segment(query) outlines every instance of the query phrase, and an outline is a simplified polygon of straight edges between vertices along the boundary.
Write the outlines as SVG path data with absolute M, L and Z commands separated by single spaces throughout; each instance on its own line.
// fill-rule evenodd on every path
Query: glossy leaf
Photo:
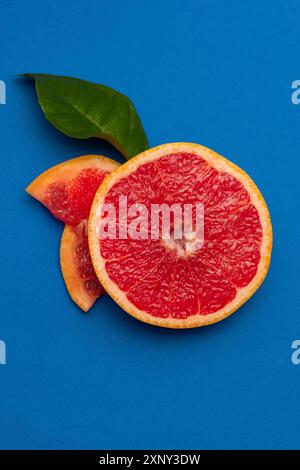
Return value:
M 55 75 L 41 74 L 25 74 L 25 76 L 34 79 L 40 105 L 46 117 L 55 127 L 66 135 L 74 138 L 83 139 L 94 137 L 105 139 L 113 145 L 128 159 L 147 149 L 148 141 L 139 117 L 132 103 L 129 98 L 109 87 L 75 78 Z

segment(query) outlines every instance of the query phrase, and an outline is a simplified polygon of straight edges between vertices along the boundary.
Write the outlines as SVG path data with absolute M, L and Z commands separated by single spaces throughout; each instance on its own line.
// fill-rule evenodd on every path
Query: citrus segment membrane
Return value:
M 97 275 L 107 291 L 126 311 L 139 319 L 156 325 L 181 328 L 204 325 L 225 318 L 248 299 L 261 283 L 266 274 L 269 263 L 272 241 L 272 230 L 268 211 L 261 194 L 248 175 L 230 162 L 207 148 L 194 144 L 165 144 L 150 150 L 134 158 L 108 177 L 97 193 L 92 207 L 89 225 L 89 240 L 92 259 Z M 185 240 L 180 240 L 180 250 L 176 239 L 173 243 L 167 243 L 161 237 L 157 240 L 151 239 L 151 204 L 204 204 L 204 243 L 201 249 L 188 252 Z M 99 237 L 102 222 L 100 214 L 102 205 L 109 203 L 115 207 L 118 221 L 118 204 L 120 195 L 128 197 L 128 204 L 144 204 L 148 210 L 148 239 L 133 240 L 129 238 L 112 240 Z M 128 217 L 128 225 L 133 220 Z

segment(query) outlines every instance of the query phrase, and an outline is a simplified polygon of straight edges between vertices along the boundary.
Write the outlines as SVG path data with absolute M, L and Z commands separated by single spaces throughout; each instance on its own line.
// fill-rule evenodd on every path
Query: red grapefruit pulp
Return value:
M 105 292 L 96 275 L 91 260 L 89 250 L 87 232 L 87 221 L 85 220 L 76 226 L 66 225 L 62 236 L 60 248 L 60 261 L 63 277 L 69 293 L 74 302 L 84 311 L 88 311 L 95 301 L 98 298 Z
M 272 229 L 267 207 L 261 194 L 249 176 L 238 167 L 209 149 L 195 144 L 177 143 L 163 145 L 140 154 L 109 175 L 99 189 L 94 200 L 89 221 L 89 246 L 96 274 L 106 290 L 126 312 L 147 323 L 172 328 L 183 328 L 200 326 L 216 322 L 230 315 L 252 295 L 265 278 L 269 265 L 272 242 Z M 113 204 L 118 215 L 119 196 L 127 196 L 128 205 L 143 204 L 151 214 L 151 204 L 191 204 L 200 203 L 204 205 L 204 245 L 200 250 L 188 251 L 186 240 L 166 242 L 161 238 L 153 240 L 150 229 L 147 238 L 136 240 L 129 237 L 125 239 L 106 239 L 99 236 L 101 228 L 107 222 L 101 215 L 103 204 Z M 128 218 L 128 226 L 133 219 Z
M 92 202 L 95 194 L 105 176 L 112 171 L 117 168 L 118 164 L 112 160 L 102 156 L 96 155 L 85 155 L 87 156 L 78 157 L 64 162 L 49 169 L 40 175 L 27 187 L 26 191 L 47 207 L 54 216 L 63 222 L 70 225 L 77 225 L 83 220 L 88 218 Z
M 62 272 L 69 294 L 78 306 L 86 311 L 92 306 L 95 301 L 104 291 L 95 274 L 89 254 L 87 235 L 87 221 L 94 196 L 105 176 L 118 167 L 119 164 L 105 157 L 97 155 L 88 155 L 66 161 L 49 169 L 37 177 L 27 188 L 27 192 L 45 205 L 54 216 L 66 224 L 61 241 L 60 257 Z

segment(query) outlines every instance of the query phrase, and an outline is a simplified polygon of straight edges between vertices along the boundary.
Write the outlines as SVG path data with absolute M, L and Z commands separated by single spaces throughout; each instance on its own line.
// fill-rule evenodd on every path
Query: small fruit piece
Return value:
M 87 222 L 86 220 L 75 226 L 66 225 L 63 232 L 60 248 L 60 262 L 63 276 L 68 292 L 75 303 L 85 312 L 89 310 L 94 303 L 104 292 L 104 290 L 97 278 L 91 260 L 89 250 L 87 234 Z
M 120 164 L 110 159 L 99 155 L 88 155 L 68 160 L 47 170 L 36 178 L 26 189 L 27 192 L 46 206 L 52 213 L 57 218 L 65 223 L 72 225 L 76 225 L 88 217 L 93 198 L 99 186 L 106 175 L 117 168 Z
M 140 320 L 154 325 L 172 328 L 191 328 L 218 322 L 231 314 L 250 298 L 262 283 L 268 271 L 272 245 L 272 228 L 267 206 L 259 190 L 249 176 L 237 166 L 206 147 L 188 143 L 174 143 L 153 148 L 135 157 L 107 177 L 95 196 L 89 220 L 89 243 L 91 256 L 97 276 L 107 292 L 125 311 Z M 204 246 L 196 251 L 189 251 L 183 240 L 180 246 L 160 239 L 151 239 L 150 230 L 148 238 L 136 240 L 130 238 L 113 240 L 99 238 L 100 228 L 106 221 L 100 218 L 102 203 L 111 203 L 117 208 L 120 195 L 128 197 L 128 206 L 138 203 L 144 204 L 150 214 L 151 204 L 187 204 L 202 203 L 204 207 Z
M 103 156 L 95 155 L 87 155 L 66 161 L 49 169 L 40 175 L 30 184 L 26 190 L 29 194 L 44 204 L 56 218 L 66 223 L 61 242 L 60 253 L 61 268 L 68 292 L 73 300 L 82 310 L 87 311 L 94 304 L 95 300 L 103 294 L 104 290 L 95 274 L 89 253 L 87 234 L 87 221 L 94 196 L 105 176 L 120 165 L 116 162 Z

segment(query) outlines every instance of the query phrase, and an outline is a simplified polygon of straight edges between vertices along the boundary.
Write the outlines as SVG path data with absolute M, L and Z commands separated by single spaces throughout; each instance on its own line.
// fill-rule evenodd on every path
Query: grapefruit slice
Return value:
M 66 223 L 61 241 L 60 252 L 60 261 L 63 277 L 68 291 L 72 299 L 82 310 L 87 311 L 105 291 L 99 282 L 94 270 L 89 253 L 87 233 L 87 220 L 95 193 L 106 175 L 118 167 L 118 163 L 105 157 L 97 155 L 87 155 L 66 161 L 49 169 L 36 178 L 28 187 L 26 191 L 46 206 L 55 217 Z
M 87 221 L 85 220 L 76 226 L 65 225 L 61 241 L 60 250 L 60 262 L 63 276 L 68 292 L 73 300 L 83 311 L 87 312 L 98 298 L 105 292 L 96 275 L 91 260 L 89 250 L 87 232 Z
M 191 328 L 218 322 L 231 314 L 250 298 L 264 280 L 269 267 L 272 244 L 272 227 L 267 206 L 259 190 L 250 177 L 237 166 L 206 147 L 188 143 L 175 143 L 160 146 L 142 153 L 123 165 L 107 177 L 95 196 L 89 220 L 89 244 L 91 256 L 97 276 L 107 292 L 127 313 L 144 322 L 168 328 Z M 112 204 L 118 213 L 119 196 L 127 196 L 128 207 L 136 203 L 146 205 L 150 214 L 151 204 L 187 204 L 202 203 L 204 207 L 204 243 L 201 249 L 187 250 L 188 239 L 178 240 L 153 239 L 151 230 L 147 231 L 147 237 L 120 239 L 121 225 L 117 226 L 117 239 L 106 238 L 99 234 L 108 221 L 102 215 L 103 204 Z M 127 223 L 134 221 L 133 216 Z
M 47 207 L 54 216 L 63 222 L 70 225 L 77 225 L 83 220 L 88 218 L 92 202 L 95 194 L 99 186 L 106 175 L 117 168 L 119 164 L 111 159 L 98 155 L 86 155 L 66 161 L 47 170 L 37 177 L 26 189 L 29 194 L 38 200 Z

